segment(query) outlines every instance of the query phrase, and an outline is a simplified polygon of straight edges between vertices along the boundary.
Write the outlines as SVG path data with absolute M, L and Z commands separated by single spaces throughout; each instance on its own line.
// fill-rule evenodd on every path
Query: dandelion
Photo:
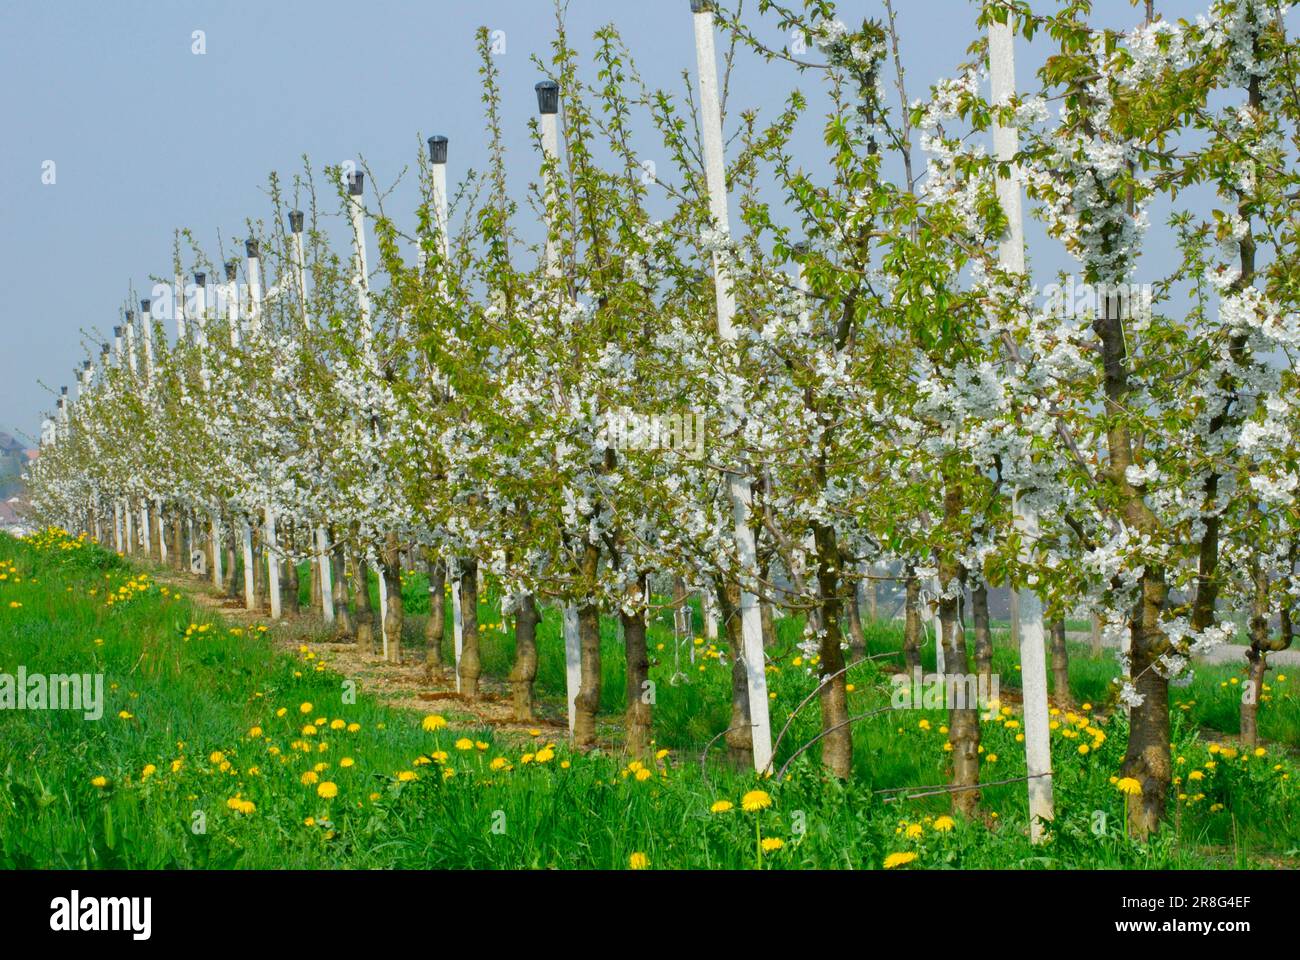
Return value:
M 100 775 L 93 778 L 90 782 L 94 787 L 102 789 L 108 787 L 108 780 L 104 775 Z
M 932 829 L 937 832 L 947 832 L 952 831 L 955 827 L 955 822 L 953 818 L 946 815 L 936 818 L 932 825 Z
M 302 774 L 300 779 L 302 784 L 308 786 L 315 784 L 319 781 L 319 775 L 314 771 L 307 771 Z
M 710 808 L 710 812 L 715 814 L 729 812 L 734 808 L 732 801 L 721 799 L 714 802 Z
M 1141 795 L 1142 791 L 1141 783 L 1136 778 L 1130 777 L 1125 777 L 1116 781 L 1115 786 L 1122 793 L 1132 796 Z
M 455 748 L 462 751 L 466 751 L 474 749 L 474 744 L 472 740 L 462 737 L 455 742 Z
M 785 844 L 784 839 L 773 837 L 766 837 L 761 842 L 762 850 L 769 853 L 774 852 L 783 848 Z
M 745 812 L 758 812 L 771 806 L 772 802 L 770 795 L 764 791 L 760 790 L 748 791 L 743 797 L 741 802 L 742 808 Z
M 342 757 L 339 763 L 341 768 L 349 768 L 354 766 L 355 762 L 353 758 L 349 757 Z
M 322 798 L 327 799 L 331 799 L 337 796 L 338 792 L 338 787 L 333 781 L 323 781 L 317 787 L 317 794 Z
M 147 779 L 155 774 L 157 769 L 154 764 L 146 764 L 142 770 L 141 777 L 142 780 Z
M 314 708 L 312 703 L 308 702 L 304 702 L 299 706 L 300 713 L 306 715 L 312 713 Z
M 442 715 L 432 714 L 424 717 L 422 721 L 422 729 L 427 732 L 431 732 L 447 727 L 447 721 Z
M 629 868 L 632 870 L 644 870 L 648 868 L 650 864 L 648 857 L 644 852 L 633 852 L 629 858 Z
M 896 852 L 888 855 L 885 859 L 883 865 L 884 869 L 893 869 L 897 867 L 904 866 L 916 860 L 917 856 L 916 852 Z

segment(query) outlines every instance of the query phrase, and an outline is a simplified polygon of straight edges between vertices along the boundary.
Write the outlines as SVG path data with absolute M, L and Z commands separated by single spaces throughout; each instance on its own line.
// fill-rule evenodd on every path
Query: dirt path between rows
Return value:
M 527 722 L 515 721 L 508 684 L 486 674 L 480 677 L 480 699 L 470 701 L 457 692 L 455 672 L 448 666 L 431 676 L 427 676 L 421 648 L 405 649 L 402 664 L 386 662 L 382 656 L 361 651 L 354 641 L 323 640 L 331 632 L 318 611 L 304 611 L 275 623 L 265 611 L 248 611 L 241 601 L 216 592 L 212 584 L 169 568 L 152 565 L 147 568 L 154 580 L 184 594 L 199 607 L 212 612 L 236 626 L 264 625 L 278 647 L 300 658 L 304 646 L 331 669 L 348 678 L 356 680 L 358 688 L 388 706 L 424 714 L 441 713 L 455 725 L 489 727 L 498 733 L 518 734 L 523 739 L 533 739 L 529 731 L 541 729 L 546 737 L 557 740 L 568 736 L 567 718 L 562 706 L 543 701 L 535 703 L 535 718 Z

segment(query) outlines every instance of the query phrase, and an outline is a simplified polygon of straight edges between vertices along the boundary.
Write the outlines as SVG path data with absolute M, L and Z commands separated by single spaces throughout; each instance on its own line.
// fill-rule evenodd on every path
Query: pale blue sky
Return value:
M 382 181 L 414 162 L 418 134 L 444 133 L 451 139 L 450 175 L 485 163 L 473 34 L 478 24 L 505 31 L 506 53 L 500 57 L 513 189 L 521 194 L 537 168 L 525 135 L 536 106 L 532 85 L 540 76 L 529 55 L 547 52 L 554 15 L 550 0 L 376 0 L 350 4 L 326 0 L 0 0 L 0 184 L 0 288 L 0 430 L 36 435 L 41 412 L 54 404 L 37 380 L 57 389 L 85 356 L 83 330 L 100 341 L 110 334 L 131 282 L 147 292 L 149 274 L 170 274 L 172 231 L 188 226 L 215 260 L 217 238 L 243 237 L 244 218 L 269 215 L 263 186 L 271 169 L 292 176 L 305 152 L 316 169 L 363 154 Z M 681 91 L 681 70 L 695 68 L 688 0 L 570 0 L 570 36 L 586 54 L 594 28 L 612 20 L 622 31 L 647 82 Z M 912 98 L 960 62 L 975 34 L 976 5 L 970 0 L 896 0 Z M 731 108 L 756 107 L 769 116 L 796 82 L 810 90 L 816 79 L 749 62 L 733 80 Z M 1129 0 L 1097 0 L 1098 20 L 1116 28 L 1134 22 Z M 839 13 L 846 22 L 883 15 L 883 0 L 842 0 Z M 1190 0 L 1159 0 L 1165 16 L 1189 15 L 1203 7 Z M 755 21 L 759 34 L 776 47 L 785 43 L 772 21 Z M 390 214 L 416 203 L 409 184 L 389 201 Z M 1023 82 L 1038 63 L 1026 50 L 1018 67 Z M 205 31 L 206 55 L 191 53 L 194 30 Z M 57 183 L 42 184 L 42 163 L 56 163 Z M 654 159 L 655 133 L 642 124 L 647 158 Z M 814 150 L 819 131 L 814 124 L 800 132 Z

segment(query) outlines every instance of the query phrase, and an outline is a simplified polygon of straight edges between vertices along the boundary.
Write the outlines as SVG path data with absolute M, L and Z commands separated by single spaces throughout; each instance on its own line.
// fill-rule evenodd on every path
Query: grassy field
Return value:
M 1121 796 L 1114 785 L 1125 743 L 1124 717 L 1109 710 L 1113 660 L 1087 660 L 1085 647 L 1076 647 L 1071 682 L 1079 710 L 1057 713 L 1053 741 L 1057 818 L 1049 844 L 1031 848 L 1026 839 L 1024 783 L 987 787 L 984 821 L 951 820 L 943 794 L 909 798 L 947 780 L 943 712 L 885 709 L 855 726 L 855 776 L 845 785 L 821 777 L 815 748 L 796 758 L 781 781 L 727 768 L 716 748 L 702 767 L 700 749 L 728 724 L 729 669 L 705 643 L 676 679 L 670 625 L 651 625 L 657 756 L 629 764 L 613 738 L 602 752 L 572 756 L 553 727 L 507 730 L 486 725 L 450 698 L 437 714 L 386 705 L 334 669 L 328 647 L 287 648 L 272 639 L 279 627 L 227 623 L 120 558 L 55 532 L 21 542 L 0 535 L 0 674 L 103 674 L 104 716 L 92 721 L 73 711 L 0 709 L 0 867 L 232 867 L 709 868 L 859 868 L 1242 867 L 1292 862 L 1300 853 L 1296 750 L 1300 743 L 1300 710 L 1292 678 L 1274 674 L 1261 713 L 1264 755 L 1246 755 L 1211 734 L 1236 731 L 1234 668 L 1205 668 L 1190 688 L 1174 691 L 1174 748 L 1179 782 L 1168 829 L 1144 847 L 1123 838 Z M 801 624 L 780 619 L 770 675 L 774 729 L 779 730 L 815 683 L 792 645 Z M 1018 716 L 1009 704 L 983 722 L 985 782 L 1024 776 Z M 557 613 L 549 610 L 541 630 L 538 691 L 554 715 L 562 709 L 564 675 Z M 851 714 L 889 707 L 888 656 L 852 667 Z M 623 662 L 617 624 L 604 624 L 604 700 L 613 722 L 623 703 Z M 778 749 L 778 766 L 818 731 L 815 701 L 797 715 Z M 484 631 L 484 672 L 504 677 L 513 652 L 508 631 Z M 897 651 L 901 638 L 894 623 L 868 625 L 871 654 Z M 1015 653 L 1001 642 L 995 662 L 1005 687 L 1015 687 Z M 428 601 L 423 578 L 415 575 L 405 589 L 413 613 Z M 489 601 L 479 613 L 486 624 L 501 619 Z

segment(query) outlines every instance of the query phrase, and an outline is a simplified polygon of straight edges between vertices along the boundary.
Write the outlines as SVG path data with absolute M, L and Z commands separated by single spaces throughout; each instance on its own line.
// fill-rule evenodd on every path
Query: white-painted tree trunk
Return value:
M 1044 833 L 1043 823 L 1054 818 L 1054 807 L 1049 734 L 1048 692 L 1042 603 L 1036 593 L 1027 589 L 1018 591 L 1018 626 L 1023 706 L 1031 842 L 1040 843 Z M 998 198 L 1009 220 L 1008 231 L 999 248 L 999 263 L 1009 271 L 1024 273 L 1026 269 L 1021 188 L 1018 175 L 1013 167 L 1010 178 L 997 180 Z M 1009 18 L 1006 24 L 989 23 L 989 62 L 993 105 L 1007 103 L 1016 93 L 1013 25 Z M 1010 163 L 1019 149 L 1017 129 L 995 123 L 993 131 L 995 155 L 1000 162 Z M 1032 542 L 1038 534 L 1037 517 L 1016 498 L 1014 502 L 1016 520 L 1027 542 Z
M 700 119 L 711 214 L 716 228 L 725 233 L 729 233 L 729 222 L 722 135 L 722 123 L 714 39 L 714 18 L 712 10 L 706 7 L 693 14 L 699 87 Z M 754 767 L 761 774 L 770 767 L 772 756 L 769 711 L 760 609 L 755 594 L 743 589 L 740 596 L 744 667 L 746 671 Z M 752 571 L 757 567 L 756 545 L 750 525 L 751 491 L 749 477 L 733 472 L 728 475 L 728 490 L 734 517 L 734 535 L 742 569 Z M 735 300 L 723 257 L 715 252 L 714 262 L 718 331 L 723 340 L 734 341 L 736 336 L 733 326 Z

